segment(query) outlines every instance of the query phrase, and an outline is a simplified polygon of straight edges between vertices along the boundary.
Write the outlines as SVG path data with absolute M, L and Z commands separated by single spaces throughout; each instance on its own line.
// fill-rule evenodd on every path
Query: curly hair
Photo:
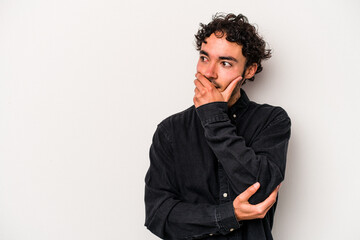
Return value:
M 231 42 L 235 42 L 242 46 L 242 53 L 246 59 L 245 69 L 255 63 L 258 65 L 256 73 L 262 72 L 262 68 L 261 61 L 267 59 L 271 57 L 271 49 L 266 49 L 266 43 L 258 33 L 256 28 L 248 22 L 248 18 L 241 14 L 237 15 L 233 14 L 226 14 L 218 13 L 213 16 L 211 23 L 206 24 L 200 23 L 200 28 L 195 36 L 196 40 L 196 49 L 200 51 L 202 43 L 206 42 L 206 38 L 210 37 L 211 34 L 215 33 L 217 37 L 221 38 L 221 37 L 225 36 L 227 41 Z M 246 80 L 254 81 L 254 76 Z

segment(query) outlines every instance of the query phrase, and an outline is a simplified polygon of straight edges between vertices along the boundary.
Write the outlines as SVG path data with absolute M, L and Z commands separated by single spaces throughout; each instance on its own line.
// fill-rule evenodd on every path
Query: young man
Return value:
M 250 101 L 241 87 L 248 80 L 254 80 L 254 75 L 262 70 L 261 61 L 270 57 L 270 50 L 265 49 L 265 43 L 244 15 L 227 14 L 229 15 L 216 15 L 208 25 L 202 24 L 196 36 L 196 42 L 200 55 L 197 67 L 195 86 L 194 106 L 184 111 L 171 116 L 160 123 L 154 135 L 150 153 L 150 166 L 145 179 L 146 227 L 160 238 L 169 239 L 250 239 L 256 240 L 272 239 L 271 231 L 273 223 L 278 188 L 284 178 L 287 148 L 290 135 L 290 120 L 284 109 L 265 104 L 261 105 Z

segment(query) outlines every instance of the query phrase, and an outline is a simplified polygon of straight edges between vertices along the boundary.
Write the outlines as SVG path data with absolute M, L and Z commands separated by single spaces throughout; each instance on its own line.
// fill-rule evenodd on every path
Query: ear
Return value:
M 249 79 L 253 77 L 255 74 L 257 70 L 258 65 L 255 63 L 254 63 L 246 69 L 245 75 L 245 79 Z

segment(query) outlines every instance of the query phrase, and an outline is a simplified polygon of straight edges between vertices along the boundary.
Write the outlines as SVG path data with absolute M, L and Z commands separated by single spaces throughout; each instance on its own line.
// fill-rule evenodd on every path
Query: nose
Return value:
M 204 70 L 203 74 L 206 78 L 210 80 L 215 79 L 217 78 L 217 74 L 216 65 L 215 63 L 210 63 L 208 64 L 207 64 Z

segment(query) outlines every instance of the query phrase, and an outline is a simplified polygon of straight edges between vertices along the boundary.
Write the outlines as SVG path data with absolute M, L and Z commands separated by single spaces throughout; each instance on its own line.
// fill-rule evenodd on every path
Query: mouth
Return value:
M 215 81 L 209 80 L 214 86 L 217 90 L 218 89 L 221 87 L 219 86 L 214 82 Z

